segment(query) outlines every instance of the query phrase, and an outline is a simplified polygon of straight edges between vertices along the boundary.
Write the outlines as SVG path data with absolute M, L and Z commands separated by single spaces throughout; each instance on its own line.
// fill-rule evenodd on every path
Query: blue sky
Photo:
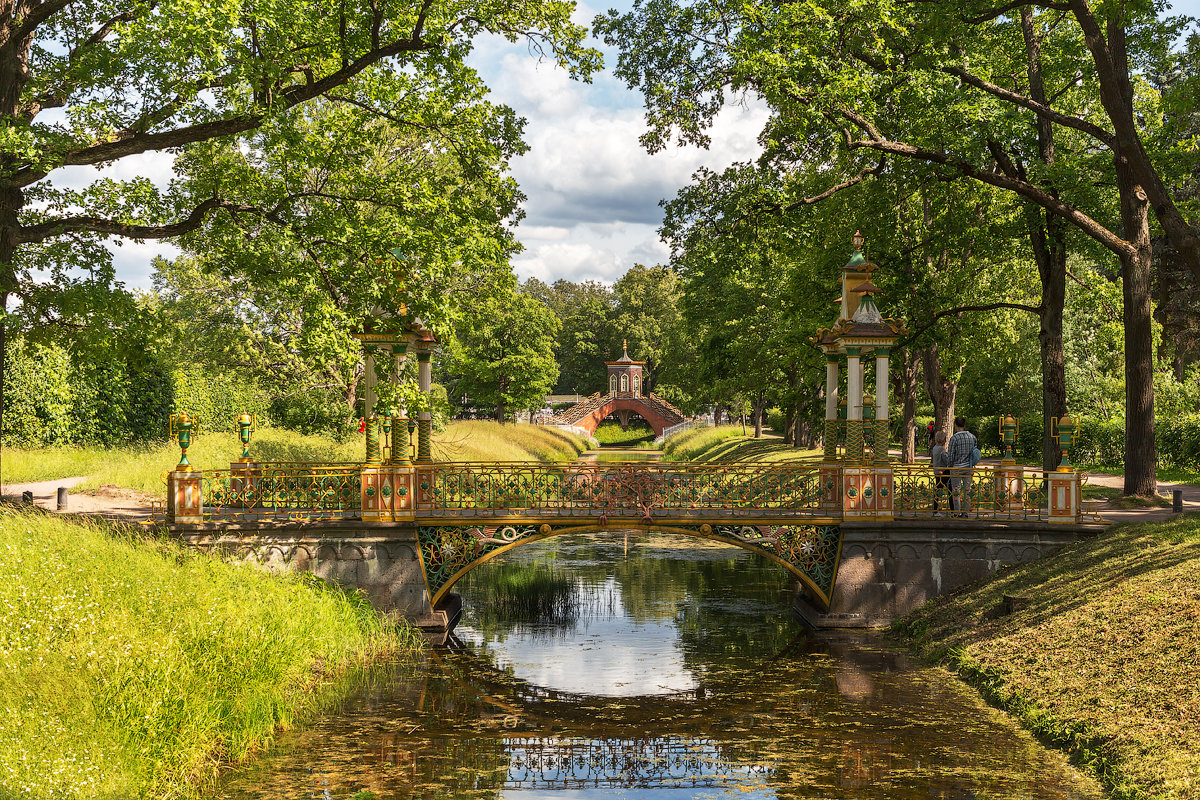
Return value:
M 606 69 L 589 84 L 574 82 L 548 61 L 539 61 L 522 45 L 512 45 L 499 38 L 480 42 L 470 61 L 491 87 L 493 101 L 507 104 L 527 119 L 525 137 L 531 151 L 512 163 L 513 173 L 527 196 L 525 218 L 515 230 L 526 250 L 513 260 L 519 278 L 614 281 L 635 263 L 661 263 L 668 255 L 655 233 L 661 220 L 660 199 L 673 197 L 700 165 L 718 169 L 759 154 L 756 138 L 767 116 L 764 107 L 728 107 L 715 126 L 710 150 L 674 147 L 650 157 L 636 141 L 644 129 L 640 94 L 630 91 L 610 73 L 617 55 L 594 40 L 592 45 L 604 50 Z M 170 256 L 178 252 L 168 244 L 125 242 L 114 249 L 118 276 L 129 288 L 150 289 L 150 259 L 157 254 Z M 117 179 L 142 175 L 165 184 L 171 177 L 171 159 L 165 155 L 153 154 L 121 160 L 106 172 Z M 595 15 L 613 6 L 592 6 L 580 2 L 573 17 L 588 28 Z M 77 183 L 94 176 L 93 170 L 56 172 L 57 183 Z M 1200 0 L 1175 2 L 1173 12 L 1200 16 Z M 625 10 L 630 4 L 624 1 L 615 7 Z

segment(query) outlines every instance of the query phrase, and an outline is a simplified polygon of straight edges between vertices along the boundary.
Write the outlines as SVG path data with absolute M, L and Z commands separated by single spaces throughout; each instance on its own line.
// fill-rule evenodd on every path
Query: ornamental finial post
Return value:
M 198 417 L 189 414 L 185 410 L 169 416 L 169 433 L 181 449 L 181 457 L 175 471 L 180 472 L 191 472 L 193 468 L 187 456 L 187 451 L 191 443 L 192 436 L 198 431 Z
M 248 463 L 252 461 L 248 448 L 251 438 L 257 427 L 256 415 L 246 412 L 242 412 L 235 421 L 239 429 L 239 438 L 242 444 L 242 452 L 238 462 L 244 463 Z

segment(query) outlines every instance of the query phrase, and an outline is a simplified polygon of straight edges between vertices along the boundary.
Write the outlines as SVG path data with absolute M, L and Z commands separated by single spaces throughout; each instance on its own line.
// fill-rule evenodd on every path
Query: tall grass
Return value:
M 667 438 L 662 445 L 665 460 L 678 461 L 687 461 L 695 459 L 709 449 L 730 438 L 743 436 L 743 428 L 739 425 L 728 425 L 716 427 L 699 427 L 687 429 Z
M 3 476 L 5 484 L 77 476 L 87 476 L 75 489 L 85 492 L 109 484 L 165 498 L 166 490 L 163 475 L 179 462 L 180 449 L 172 441 L 156 444 L 110 449 L 3 449 Z M 436 460 L 477 461 L 569 461 L 590 447 L 585 439 L 557 428 L 528 425 L 500 425 L 492 421 L 451 422 L 445 430 L 434 435 L 433 452 Z M 251 443 L 250 452 L 257 461 L 359 462 L 365 457 L 365 440 L 361 434 L 343 442 L 316 435 L 308 436 L 281 429 L 261 429 Z M 220 432 L 196 435 L 189 450 L 189 461 L 198 469 L 225 469 L 241 455 L 241 445 L 235 433 Z
M 115 798 L 175 796 L 184 785 L 212 776 L 220 759 L 238 760 L 269 742 L 277 730 L 316 710 L 322 697 L 331 698 L 340 677 L 355 665 L 390 654 L 413 654 L 423 645 L 409 627 L 390 627 L 360 598 L 299 577 L 281 577 L 192 553 L 165 541 L 140 539 L 127 529 L 0 507 L 0 676 L 0 797 Z
M 460 421 L 450 423 L 445 430 L 434 437 L 433 452 L 435 459 L 445 461 L 538 461 L 552 462 L 572 460 L 590 447 L 584 438 L 558 428 L 538 425 L 506 425 L 485 421 Z

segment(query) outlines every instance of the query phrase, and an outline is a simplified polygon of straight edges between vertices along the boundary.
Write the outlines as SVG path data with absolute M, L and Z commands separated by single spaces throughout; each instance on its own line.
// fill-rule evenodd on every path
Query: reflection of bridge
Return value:
M 811 464 L 535 463 L 478 463 L 301 465 L 250 462 L 229 469 L 171 473 L 170 520 L 184 540 L 204 548 L 220 547 L 283 569 L 310 569 L 325 577 L 364 587 L 374 601 L 430 626 L 449 627 L 456 612 L 451 588 L 467 571 L 510 549 L 561 533 L 636 528 L 716 540 L 757 552 L 794 573 L 818 608 L 833 603 L 845 530 L 897 528 L 891 561 L 915 560 L 924 577 L 908 579 L 926 587 L 919 599 L 982 576 L 1002 565 L 1033 558 L 1070 537 L 1069 528 L 1055 523 L 1081 523 L 1077 473 L 1048 473 L 1010 466 L 970 471 L 955 494 L 965 519 L 931 520 L 950 506 L 950 486 L 925 466 Z M 904 551 L 901 536 L 903 519 L 928 520 L 916 533 L 917 546 Z M 950 549 L 930 545 L 941 535 Z M 883 576 L 876 583 L 903 583 Z

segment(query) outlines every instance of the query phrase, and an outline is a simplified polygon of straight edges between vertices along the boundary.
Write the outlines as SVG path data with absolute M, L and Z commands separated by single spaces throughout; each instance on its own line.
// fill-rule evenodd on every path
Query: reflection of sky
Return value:
M 519 629 L 506 633 L 502 639 L 490 641 L 477 631 L 464 625 L 455 630 L 460 639 L 484 645 L 496 664 L 503 668 L 510 668 L 516 677 L 545 688 L 574 693 L 608 696 L 632 696 L 678 692 L 697 688 L 695 677 L 684 666 L 673 611 L 656 620 L 634 620 L 626 613 L 615 577 L 609 576 L 603 584 L 579 586 L 580 607 L 592 610 L 573 631 L 557 631 L 555 636 L 549 637 L 534 630 Z

